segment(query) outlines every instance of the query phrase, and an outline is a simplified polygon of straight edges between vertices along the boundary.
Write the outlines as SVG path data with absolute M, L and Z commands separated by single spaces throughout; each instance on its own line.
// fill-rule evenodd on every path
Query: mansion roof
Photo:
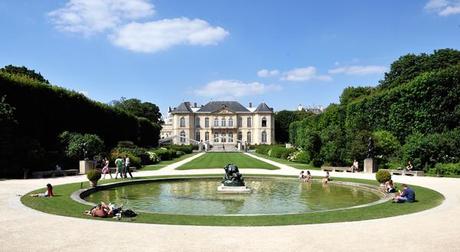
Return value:
M 192 108 L 190 102 L 183 102 L 177 107 L 170 112 L 175 113 L 211 113 L 216 112 L 220 110 L 225 109 L 238 113 L 248 113 L 252 112 L 259 113 L 257 112 L 272 113 L 274 109 L 267 106 L 269 105 L 262 103 L 254 110 L 254 108 L 247 108 L 243 106 L 243 105 L 236 101 L 212 101 L 199 108 Z

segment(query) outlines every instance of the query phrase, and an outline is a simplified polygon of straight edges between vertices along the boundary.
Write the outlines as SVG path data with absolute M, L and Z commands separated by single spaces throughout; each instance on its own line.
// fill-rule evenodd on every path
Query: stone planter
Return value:
M 97 186 L 98 181 L 97 180 L 95 181 L 90 181 L 90 185 L 93 189 L 94 188 Z

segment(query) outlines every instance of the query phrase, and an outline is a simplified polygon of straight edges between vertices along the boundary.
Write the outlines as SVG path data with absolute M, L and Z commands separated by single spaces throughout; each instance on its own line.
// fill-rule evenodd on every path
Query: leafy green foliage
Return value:
M 88 171 L 87 175 L 87 179 L 90 181 L 95 181 L 95 182 L 101 179 L 101 172 L 99 170 L 95 169 L 90 169 L 92 170 Z
M 112 102 L 113 107 L 122 110 L 135 116 L 145 118 L 152 123 L 156 123 L 158 124 L 162 123 L 160 110 L 158 106 L 152 103 L 148 102 L 142 102 L 138 99 L 127 99 L 123 97 L 120 100 Z
M 278 143 L 287 143 L 289 140 L 289 127 L 292 122 L 299 121 L 309 116 L 312 116 L 313 114 L 304 110 L 298 111 L 293 111 L 281 110 L 283 111 L 276 112 L 275 115 L 275 141 Z
M 62 143 L 65 147 L 65 152 L 67 156 L 71 158 L 84 159 L 91 158 L 101 153 L 104 149 L 104 143 L 102 139 L 98 136 L 93 134 L 83 134 L 64 131 L 59 137 Z
M 408 160 L 413 160 L 416 169 L 422 169 L 434 166 L 437 162 L 457 162 L 454 157 L 460 156 L 456 150 L 460 148 L 457 139 L 457 130 L 460 120 L 460 52 L 452 49 L 436 50 L 433 54 L 407 55 L 394 62 L 390 71 L 381 82 L 379 88 L 361 87 L 350 87 L 345 89 L 340 98 L 341 104 L 332 104 L 321 114 L 305 118 L 301 121 L 292 122 L 289 127 L 289 134 L 290 142 L 306 151 L 311 159 L 317 162 L 322 161 L 338 166 L 349 165 L 353 159 L 362 160 L 367 157 L 367 144 L 369 136 L 373 136 L 375 143 L 374 152 L 380 167 L 391 167 L 398 166 Z M 442 135 L 448 133 L 450 140 Z
M 376 174 L 376 180 L 380 183 L 384 183 L 390 180 L 391 180 L 391 175 L 389 171 L 385 170 L 378 170 Z
M 460 163 L 448 163 L 442 164 L 444 163 L 439 163 L 435 165 L 435 167 L 428 170 L 428 174 L 444 176 L 456 176 L 460 175 Z
M 37 73 L 33 70 L 31 70 L 25 67 L 26 66 L 19 67 L 11 65 L 8 65 L 3 68 L 0 69 L 0 72 L 3 72 L 15 75 L 19 75 L 27 77 L 33 80 L 39 81 L 39 82 L 47 84 L 50 84 L 50 82 L 46 79 L 39 73 Z

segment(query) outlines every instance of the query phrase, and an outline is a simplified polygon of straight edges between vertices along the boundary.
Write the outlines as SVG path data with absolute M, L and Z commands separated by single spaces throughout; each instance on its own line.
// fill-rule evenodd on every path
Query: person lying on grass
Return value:
M 48 183 L 46 186 L 47 186 L 47 190 L 44 193 L 32 194 L 29 196 L 36 197 L 52 197 L 54 196 L 53 189 L 52 185 Z
M 115 205 L 111 204 L 107 204 L 103 202 L 101 202 L 90 210 L 86 211 L 85 213 L 94 217 L 99 217 L 103 218 L 108 217 L 112 217 L 121 212 L 121 207 L 115 207 Z

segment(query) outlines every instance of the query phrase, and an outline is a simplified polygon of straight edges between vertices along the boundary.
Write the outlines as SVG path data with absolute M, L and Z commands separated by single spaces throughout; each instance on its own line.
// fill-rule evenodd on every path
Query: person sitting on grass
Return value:
M 389 181 L 385 182 L 385 191 L 388 193 L 395 193 L 396 191 L 393 181 L 390 179 Z
M 409 202 L 411 203 L 415 201 L 415 193 L 408 185 L 404 184 L 402 185 L 403 189 L 403 192 L 399 191 L 399 195 L 394 198 L 394 202 L 399 203 Z
M 304 177 L 303 181 L 306 182 L 310 182 L 312 177 L 310 171 L 307 170 L 306 175 Z
M 54 196 L 53 189 L 52 185 L 48 183 L 46 186 L 47 186 L 47 188 L 46 192 L 42 193 L 35 194 L 31 194 L 32 197 L 52 197 Z

